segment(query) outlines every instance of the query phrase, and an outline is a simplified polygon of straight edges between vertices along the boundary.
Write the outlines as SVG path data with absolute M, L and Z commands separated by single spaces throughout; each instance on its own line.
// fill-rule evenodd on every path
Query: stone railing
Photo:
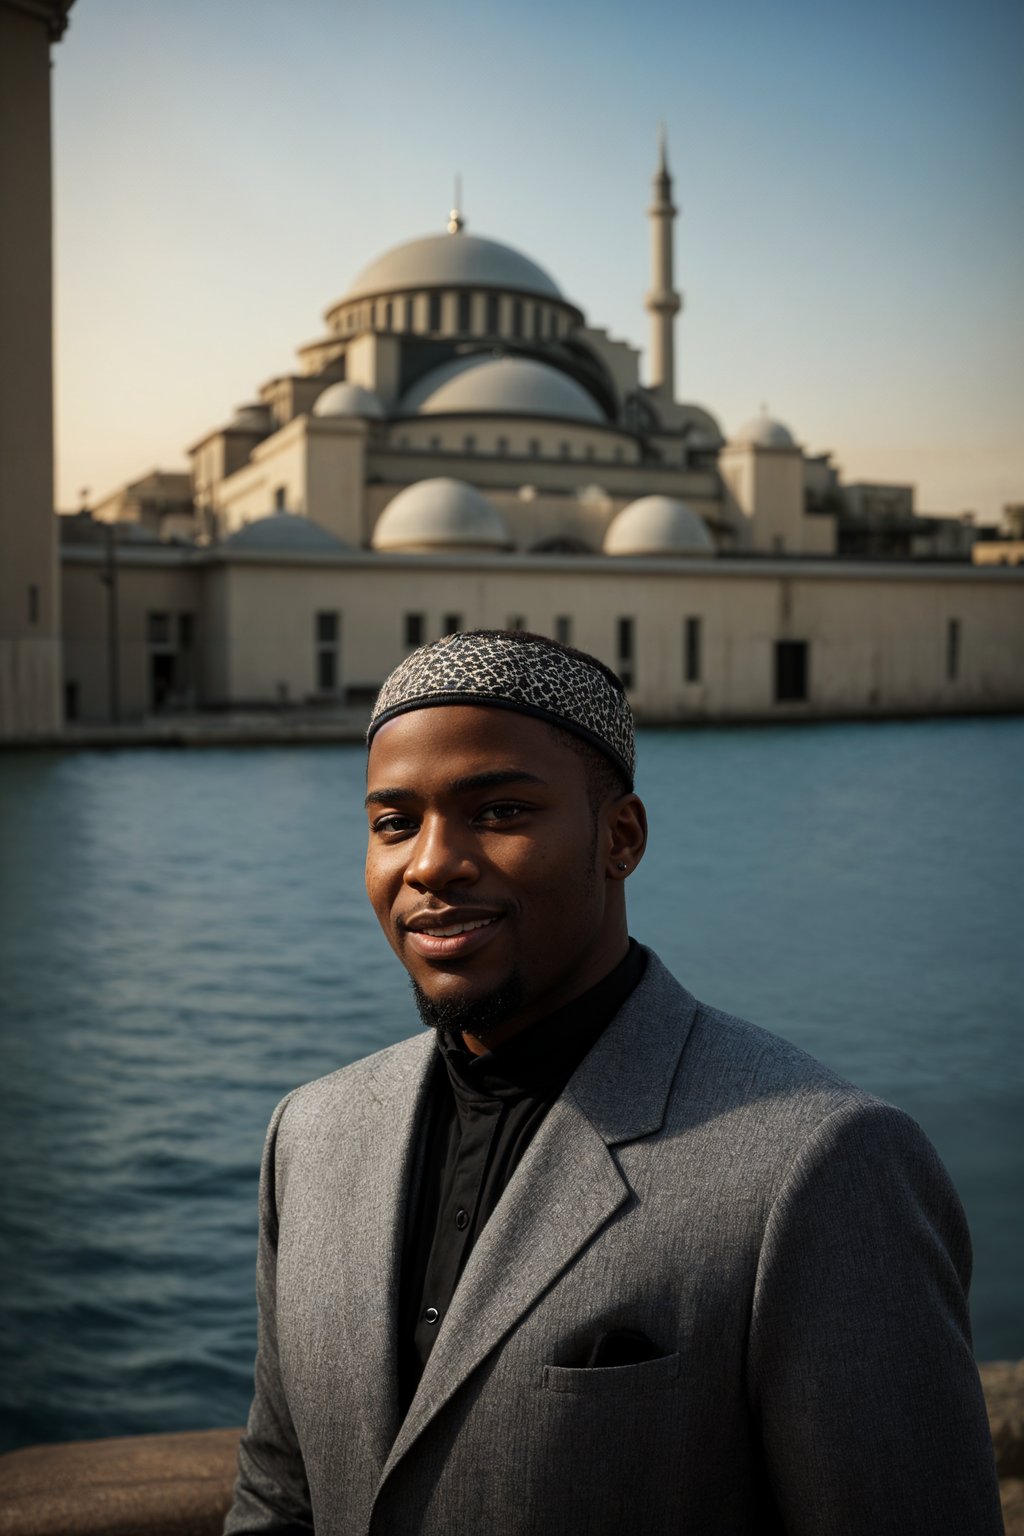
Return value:
M 0 1455 L 0 1536 L 219 1536 L 233 1486 L 239 1428 L 32 1447 Z M 981 1366 L 999 1474 L 1007 1536 L 1024 1536 L 1024 1361 Z

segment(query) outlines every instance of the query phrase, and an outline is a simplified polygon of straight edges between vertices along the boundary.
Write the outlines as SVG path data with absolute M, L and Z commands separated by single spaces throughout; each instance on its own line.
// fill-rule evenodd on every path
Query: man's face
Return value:
M 367 804 L 369 831 L 366 876 L 368 895 L 385 934 L 422 996 L 438 1015 L 474 1033 L 473 1019 L 486 1018 L 489 1001 L 499 999 L 503 1023 L 486 1037 L 494 1043 L 564 1004 L 600 980 L 625 952 L 621 884 L 606 880 L 610 835 L 589 806 L 585 763 L 542 721 L 498 708 L 453 706 L 425 708 L 396 717 L 376 732 L 369 755 Z

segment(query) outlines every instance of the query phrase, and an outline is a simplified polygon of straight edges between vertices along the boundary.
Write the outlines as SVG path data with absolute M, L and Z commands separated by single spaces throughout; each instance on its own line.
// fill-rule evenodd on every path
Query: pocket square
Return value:
M 585 1363 L 585 1368 L 604 1368 L 637 1364 L 660 1357 L 665 1352 L 657 1346 L 640 1330 L 620 1329 L 601 1332 L 593 1343 Z

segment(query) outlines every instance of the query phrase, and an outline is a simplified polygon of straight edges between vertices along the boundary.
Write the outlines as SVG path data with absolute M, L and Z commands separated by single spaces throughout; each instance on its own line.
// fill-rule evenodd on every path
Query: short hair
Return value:
M 613 798 L 619 798 L 631 792 L 631 787 L 621 769 L 589 742 L 556 724 L 550 726 L 560 744 L 575 754 L 583 764 L 590 810 L 595 817 L 606 802 Z

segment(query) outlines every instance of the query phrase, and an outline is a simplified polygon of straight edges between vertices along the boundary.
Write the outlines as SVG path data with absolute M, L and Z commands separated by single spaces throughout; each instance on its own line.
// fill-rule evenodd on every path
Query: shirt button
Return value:
M 455 1215 L 455 1225 L 460 1231 L 465 1229 L 469 1222 L 469 1217 L 467 1211 L 463 1208 L 459 1208 Z
M 439 1310 L 432 1306 L 427 1308 L 424 1314 L 424 1321 L 431 1325 L 436 1324 L 439 1318 Z

